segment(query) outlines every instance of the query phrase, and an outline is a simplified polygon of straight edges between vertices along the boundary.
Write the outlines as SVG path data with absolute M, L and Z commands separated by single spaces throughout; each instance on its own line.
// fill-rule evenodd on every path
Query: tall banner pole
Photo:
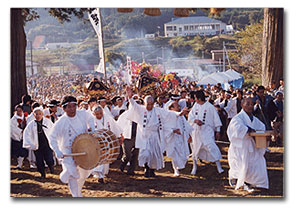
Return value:
M 88 11 L 88 13 L 89 19 L 98 37 L 99 55 L 100 61 L 96 71 L 100 72 L 104 74 L 105 82 L 107 79 L 105 62 L 104 43 L 103 36 L 102 24 L 102 20 L 100 10 L 100 8 L 90 8 Z

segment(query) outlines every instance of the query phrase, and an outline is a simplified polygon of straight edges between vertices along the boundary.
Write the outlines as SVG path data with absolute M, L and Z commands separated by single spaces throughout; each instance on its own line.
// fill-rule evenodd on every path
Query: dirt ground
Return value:
M 227 155 L 228 145 L 224 144 L 218 144 L 221 150 L 223 159 L 221 161 L 224 173 L 218 175 L 215 164 L 204 161 L 202 163 L 198 162 L 198 169 L 195 176 L 190 174 L 192 167 L 192 161 L 190 157 L 186 168 L 180 171 L 180 177 L 174 177 L 170 158 L 166 157 L 165 168 L 156 172 L 157 178 L 147 178 L 143 176 L 143 169 L 139 167 L 136 172 L 136 176 L 129 176 L 121 172 L 118 168 L 121 161 L 116 161 L 110 166 L 110 170 L 105 184 L 99 184 L 95 178 L 91 177 L 87 179 L 83 188 L 83 196 L 86 197 L 284 197 L 284 164 L 283 159 L 284 147 L 270 147 L 270 151 L 265 154 L 267 164 L 269 180 L 269 190 L 260 189 L 252 193 L 241 190 L 235 190 L 228 185 L 228 167 Z M 39 178 L 39 173 L 34 169 L 30 169 L 27 161 L 25 161 L 23 170 L 16 170 L 17 160 L 13 158 L 11 160 L 11 197 L 71 197 L 68 186 L 60 181 L 59 174 L 62 171 L 61 166 L 55 166 L 55 174 L 50 174 L 47 168 L 47 178 L 43 179 Z

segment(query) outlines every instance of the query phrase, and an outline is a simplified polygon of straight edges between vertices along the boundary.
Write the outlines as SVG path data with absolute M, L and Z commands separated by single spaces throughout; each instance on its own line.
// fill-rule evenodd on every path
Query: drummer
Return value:
M 63 109 L 65 112 L 63 116 L 54 124 L 53 129 L 49 137 L 51 147 L 54 151 L 58 159 L 62 161 L 62 166 L 63 170 L 60 175 L 60 180 L 64 183 L 68 183 L 69 188 L 71 193 L 73 197 L 82 197 L 81 191 L 86 178 L 91 174 L 91 170 L 85 170 L 76 165 L 72 157 L 64 157 L 64 154 L 71 154 L 72 144 L 77 135 L 88 132 L 88 130 L 95 131 L 94 122 L 91 116 L 85 111 L 77 110 L 77 101 L 75 97 L 71 96 L 64 96 L 62 103 Z
M 112 131 L 119 139 L 121 136 L 122 130 L 114 119 L 109 115 L 107 115 L 107 113 L 103 111 L 102 107 L 100 105 L 96 104 L 93 108 L 92 111 L 96 130 L 105 129 Z M 105 174 L 106 175 L 107 175 L 109 171 L 109 164 L 102 164 L 104 165 L 100 165 L 95 168 L 94 168 L 92 173 L 94 177 L 98 178 L 98 182 L 100 183 L 104 183 Z
M 250 192 L 254 191 L 254 187 L 268 189 L 269 187 L 267 171 L 265 157 L 264 159 L 265 148 L 256 148 L 254 140 L 249 136 L 249 132 L 261 131 L 265 131 L 266 127 L 261 121 L 252 114 L 254 106 L 254 104 L 251 98 L 246 98 L 242 100 L 242 110 L 236 115 L 232 119 L 228 127 L 227 132 L 230 143 L 228 152 L 229 172 L 229 184 L 234 187 L 236 190 L 243 186 L 244 190 Z

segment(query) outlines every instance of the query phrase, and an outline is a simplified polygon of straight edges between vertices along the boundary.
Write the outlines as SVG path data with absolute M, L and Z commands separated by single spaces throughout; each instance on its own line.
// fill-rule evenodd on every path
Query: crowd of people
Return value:
M 251 89 L 235 89 L 231 84 L 227 90 L 223 89 L 221 84 L 204 86 L 184 80 L 175 86 L 171 84 L 154 95 L 143 95 L 135 88 L 135 84 L 127 85 L 123 82 L 112 79 L 105 84 L 113 85 L 118 93 L 106 94 L 99 96 L 88 96 L 83 94 L 82 86 L 92 80 L 93 76 L 75 75 L 68 76 L 32 77 L 28 79 L 28 91 L 30 95 L 24 95 L 21 103 L 15 107 L 15 113 L 11 120 L 12 155 L 17 157 L 18 169 L 22 168 L 24 158 L 28 159 L 32 168 L 36 167 L 42 178 L 46 178 L 45 169 L 45 163 L 53 174 L 53 165 L 62 165 L 63 170 L 60 175 L 61 181 L 68 184 L 72 196 L 81 197 L 81 190 L 86 179 L 91 175 L 98 178 L 99 183 L 104 183 L 105 177 L 109 172 L 109 164 L 100 165 L 91 170 L 86 170 L 79 167 L 72 158 L 63 156 L 71 153 L 72 143 L 77 135 L 84 132 L 92 132 L 102 129 L 107 129 L 113 132 L 121 142 L 120 171 L 134 177 L 136 165 L 144 167 L 144 177 L 157 177 L 155 170 L 164 169 L 164 155 L 171 157 L 175 177 L 180 177 L 180 170 L 186 168 L 186 163 L 191 155 L 193 163 L 191 174 L 197 174 L 197 164 L 203 160 L 215 163 L 219 174 L 224 172 L 220 161 L 222 157 L 220 150 L 216 143 L 221 142 L 231 144 L 228 151 L 229 175 L 229 184 L 236 189 L 242 187 L 250 192 L 255 188 L 269 188 L 266 164 L 264 154 L 269 148 L 256 148 L 254 140 L 249 136 L 248 132 L 270 130 L 275 132 L 269 142 L 270 146 L 274 145 L 279 146 L 283 145 L 283 120 L 284 83 L 282 79 L 278 88 L 273 85 L 268 87 L 253 85 Z

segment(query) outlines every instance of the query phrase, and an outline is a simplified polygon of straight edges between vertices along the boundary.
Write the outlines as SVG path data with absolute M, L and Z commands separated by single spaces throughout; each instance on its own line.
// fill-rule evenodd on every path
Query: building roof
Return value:
M 171 24 L 185 24 L 202 23 L 222 23 L 221 21 L 204 16 L 194 16 L 190 17 L 183 17 L 174 19 L 170 22 L 166 23 L 166 25 Z

